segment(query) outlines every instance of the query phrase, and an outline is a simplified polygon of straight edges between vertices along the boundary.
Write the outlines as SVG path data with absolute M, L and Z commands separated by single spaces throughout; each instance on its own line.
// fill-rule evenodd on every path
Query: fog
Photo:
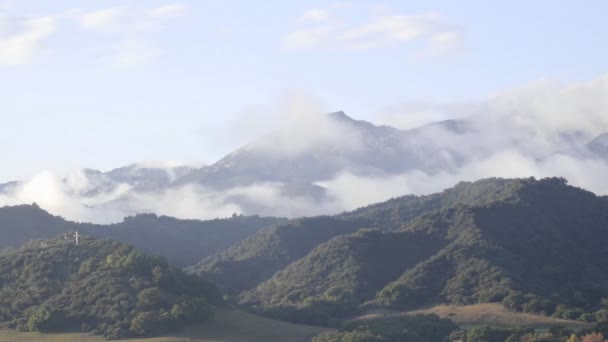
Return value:
M 436 153 L 425 158 L 448 160 L 444 169 L 430 171 L 416 165 L 404 172 L 384 172 L 380 169 L 363 174 L 349 157 L 361 156 L 369 149 L 370 139 L 358 128 L 319 114 L 328 110 L 321 104 L 301 98 L 292 98 L 282 102 L 272 114 L 262 119 L 273 121 L 267 126 L 276 128 L 274 133 L 247 146 L 243 150 L 252 149 L 261 157 L 290 158 L 300 155 L 326 153 L 319 160 L 342 160 L 345 166 L 331 177 L 319 179 L 313 184 L 326 189 L 322 197 L 285 192 L 285 182 L 264 180 L 245 185 L 219 189 L 194 183 L 179 187 L 167 187 L 150 191 L 134 191 L 133 184 L 117 182 L 105 178 L 95 180 L 79 171 L 62 178 L 47 170 L 16 185 L 6 187 L 0 195 L 0 206 L 35 202 L 42 208 L 71 220 L 107 223 L 120 221 L 124 216 L 142 212 L 149 212 L 183 218 L 206 219 L 229 216 L 236 213 L 294 217 L 298 216 L 336 213 L 407 194 L 427 194 L 443 190 L 461 181 L 470 181 L 490 177 L 564 177 L 572 184 L 603 195 L 608 193 L 608 156 L 595 155 L 585 146 L 590 140 L 608 130 L 608 75 L 590 81 L 566 84 L 543 81 L 508 90 L 477 103 L 443 104 L 403 104 L 380 116 L 375 124 L 385 124 L 406 130 L 438 120 L 453 119 L 465 120 L 468 124 L 465 132 L 456 132 L 443 126 L 433 126 L 411 132 L 415 138 L 407 148 L 413 149 L 433 147 Z M 175 174 L 171 166 L 153 164 L 147 167 L 163 170 L 175 180 Z

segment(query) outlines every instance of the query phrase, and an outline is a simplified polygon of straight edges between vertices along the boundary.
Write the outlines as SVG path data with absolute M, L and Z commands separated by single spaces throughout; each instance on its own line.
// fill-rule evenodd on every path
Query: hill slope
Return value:
M 153 335 L 176 329 L 178 325 L 195 323 L 206 319 L 212 313 L 208 303 L 220 304 L 222 300 L 219 293 L 215 287 L 199 278 L 187 275 L 181 271 L 168 265 L 164 259 L 146 256 L 129 245 L 109 240 L 96 240 L 92 238 L 82 237 L 78 245 L 72 240 L 61 236 L 55 239 L 40 241 L 32 241 L 17 251 L 0 256 L 0 320 L 20 329 L 32 331 L 70 331 L 74 329 L 101 334 L 109 338 L 143 335 Z
M 561 179 L 547 179 L 493 180 L 464 184 L 439 194 L 417 198 L 407 197 L 368 207 L 355 212 L 325 219 L 340 223 L 341 232 L 334 231 L 338 236 L 321 243 L 306 253 L 307 242 L 299 245 L 292 254 L 285 246 L 306 240 L 308 228 L 314 237 L 320 236 L 314 228 L 285 226 L 287 231 L 299 231 L 298 239 L 290 240 L 288 234 L 266 229 L 228 251 L 237 252 L 256 239 L 275 242 L 263 245 L 267 260 L 282 257 L 281 263 L 265 264 L 275 273 L 259 285 L 240 294 L 240 301 L 268 314 L 302 322 L 329 323 L 328 319 L 347 314 L 370 299 L 378 305 L 407 309 L 443 303 L 464 305 L 502 301 L 506 307 L 519 311 L 552 315 L 557 317 L 593 319 L 593 315 L 582 316 L 602 309 L 602 298 L 608 298 L 608 276 L 603 270 L 608 269 L 608 250 L 604 247 L 608 237 L 608 199 L 568 185 Z M 390 213 L 417 213 L 400 229 L 388 221 L 374 221 L 375 214 L 385 217 Z M 355 230 L 373 222 L 387 222 L 384 231 L 363 231 L 348 235 L 348 230 Z M 253 253 L 237 261 L 254 265 L 259 254 Z M 221 262 L 211 261 L 211 265 L 221 267 Z M 272 268 L 282 263 L 284 267 Z
M 213 280 L 220 286 L 238 292 L 251 289 L 291 263 L 305 256 L 314 248 L 336 236 L 349 234 L 363 228 L 376 228 L 387 231 L 398 230 L 420 215 L 432 211 L 452 206 L 458 203 L 474 205 L 487 203 L 496 199 L 506 199 L 513 196 L 515 190 L 522 185 L 516 180 L 490 179 L 469 183 L 462 183 L 441 193 L 425 196 L 404 196 L 381 203 L 372 205 L 347 213 L 331 217 L 327 216 L 297 219 L 262 230 L 222 252 L 205 259 L 189 270 Z
M 308 342 L 310 337 L 327 330 L 322 328 L 296 324 L 269 319 L 241 311 L 222 308 L 214 309 L 214 315 L 208 321 L 198 324 L 181 328 L 177 331 L 165 334 L 161 337 L 131 338 L 123 340 L 133 342 L 215 342 L 219 341 L 240 342 Z M 0 330 L 0 342 L 12 342 L 16 341 L 29 342 L 97 342 L 106 341 L 102 337 L 79 333 L 42 333 L 20 332 L 13 330 Z
M 278 218 L 267 218 L 255 216 L 237 216 L 226 219 L 218 219 L 205 221 L 191 220 L 182 220 L 150 214 L 146 214 L 125 218 L 123 222 L 109 225 L 99 225 L 66 221 L 63 218 L 51 215 L 35 205 L 23 205 L 11 207 L 0 207 L 0 248 L 17 247 L 29 240 L 50 238 L 61 233 L 79 231 L 85 234 L 98 237 L 112 239 L 132 244 L 146 253 L 167 257 L 170 262 L 178 266 L 185 266 L 194 264 L 202 258 L 214 254 L 247 237 L 260 229 L 286 220 Z
M 555 313 L 558 305 L 594 310 L 600 307 L 600 298 L 607 296 L 608 278 L 602 270 L 608 268 L 608 254 L 603 243 L 608 237 L 608 199 L 577 188 L 567 186 L 561 179 L 547 179 L 539 181 L 529 181 L 518 192 L 518 198 L 514 201 L 498 201 L 485 206 L 469 207 L 456 207 L 448 211 L 432 214 L 404 229 L 410 231 L 429 231 L 435 229 L 451 242 L 447 247 L 407 272 L 384 289 L 378 296 L 386 303 L 406 307 L 434 301 L 458 304 L 468 304 L 503 300 L 512 308 L 535 312 Z M 437 222 L 448 222 L 443 227 Z

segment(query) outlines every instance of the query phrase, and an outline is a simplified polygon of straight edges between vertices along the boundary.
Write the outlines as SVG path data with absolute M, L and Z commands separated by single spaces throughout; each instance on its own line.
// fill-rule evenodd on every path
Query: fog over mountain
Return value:
M 297 216 L 339 212 L 407 193 L 426 194 L 444 189 L 463 180 L 474 180 L 486 177 L 564 176 L 571 184 L 584 187 L 600 194 L 608 193 L 608 106 L 608 75 L 591 81 L 565 85 L 542 82 L 502 93 L 486 101 L 461 105 L 429 105 L 421 110 L 439 113 L 445 120 L 406 129 L 398 129 L 398 124 L 416 113 L 406 106 L 398 114 L 388 117 L 388 123 L 395 122 L 397 126 L 380 125 L 356 119 L 343 112 L 320 114 L 321 110 L 309 110 L 267 135 L 240 148 L 213 164 L 206 166 L 136 164 L 106 172 L 87 169 L 60 178 L 47 170 L 28 180 L 0 185 L 0 206 L 36 202 L 44 209 L 73 220 L 101 222 L 119 221 L 126 215 L 142 212 L 151 212 L 183 218 L 210 218 L 226 216 L 236 213 L 287 216 Z

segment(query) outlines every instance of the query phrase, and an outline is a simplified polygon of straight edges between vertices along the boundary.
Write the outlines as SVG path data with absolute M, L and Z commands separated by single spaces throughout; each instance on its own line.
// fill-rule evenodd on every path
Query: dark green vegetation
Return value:
M 240 292 L 254 287 L 291 263 L 307 255 L 312 249 L 336 236 L 349 234 L 363 228 L 377 228 L 387 231 L 396 231 L 418 216 L 428 212 L 450 207 L 460 203 L 464 205 L 481 205 L 508 195 L 513 182 L 507 180 L 490 179 L 471 183 L 461 183 L 453 188 L 440 193 L 422 197 L 414 196 L 405 196 L 365 207 L 352 212 L 331 217 L 325 216 L 292 220 L 260 231 L 223 252 L 205 259 L 189 270 L 204 275 L 224 288 Z
M 35 205 L 22 205 L 0 208 L 0 248 L 19 247 L 28 240 L 50 238 L 62 233 L 78 231 L 84 234 L 102 238 L 107 238 L 131 244 L 148 254 L 165 256 L 173 265 L 184 266 L 190 265 L 209 255 L 219 252 L 261 229 L 287 220 L 275 218 L 267 218 L 255 216 L 235 216 L 231 218 L 204 221 L 192 220 L 182 220 L 164 216 L 158 216 L 151 214 L 144 214 L 126 218 L 121 223 L 106 225 L 101 225 L 69 222 L 60 217 L 54 216 L 49 214 Z
M 604 336 L 608 333 L 606 324 L 598 324 L 592 329 L 588 329 L 576 331 L 560 326 L 556 326 L 544 331 L 540 331 L 532 329 L 495 327 L 487 326 L 481 326 L 463 330 L 454 331 L 449 337 L 448 341 L 477 342 L 574 342 L 605 342 Z
M 409 317 L 401 313 L 442 304 L 467 305 L 497 302 L 513 311 L 595 323 L 608 322 L 608 232 L 608 199 L 568 185 L 562 178 L 545 179 L 489 179 L 471 183 L 462 183 L 441 193 L 425 196 L 406 196 L 338 215 L 287 220 L 255 217 L 234 217 L 230 219 L 209 221 L 185 221 L 151 215 L 139 215 L 116 225 L 104 226 L 68 223 L 35 207 L 25 206 L 0 209 L 0 214 L 13 220 L 4 222 L 0 234 L 8 235 L 9 227 L 21 227 L 23 236 L 76 230 L 126 241 L 132 241 L 153 254 L 163 254 L 179 265 L 192 264 L 195 257 L 218 252 L 188 269 L 219 285 L 231 301 L 273 318 L 341 329 L 318 337 L 316 341 L 441 341 L 455 330 L 452 323 L 434 316 Z M 1 254 L 2 274 L 2 319 L 27 330 L 78 329 L 97 332 L 110 337 L 133 335 L 157 334 L 183 324 L 193 324 L 209 314 L 207 302 L 219 298 L 213 287 L 202 281 L 193 286 L 167 287 L 157 279 L 156 266 L 170 271 L 170 279 L 193 279 L 170 267 L 160 259 L 141 256 L 144 266 L 133 268 L 131 254 L 138 252 L 117 242 L 84 241 L 96 252 L 78 252 L 81 247 L 55 241 L 47 247 L 31 244 L 20 251 Z M 459 334 L 464 341 L 552 341 L 569 336 L 523 329 L 473 328 Z M 13 262 L 28 255 L 35 267 Z M 117 265 L 113 260 L 112 245 L 119 251 Z M 103 283 L 104 294 L 94 291 L 96 283 Z M 371 316 L 382 311 L 392 313 L 390 317 Z M 13 298 L 21 298 L 30 304 L 23 305 Z M 78 321 L 78 327 L 63 324 Z M 230 240 L 237 243 L 226 250 Z
M 155 337 L 128 338 L 120 341 L 139 342 L 216 342 L 220 341 L 231 342 L 299 342 L 310 341 L 311 337 L 327 330 L 318 327 L 308 326 L 273 320 L 241 311 L 219 307 L 214 307 L 213 315 L 209 320 L 195 325 L 185 326 L 174 332 Z M 100 342 L 104 341 L 103 337 L 79 332 L 45 333 L 20 332 L 13 329 L 0 329 L 0 342 Z
M 448 319 L 441 319 L 434 315 L 419 315 L 414 317 L 404 316 L 378 319 L 348 324 L 340 331 L 323 333 L 313 338 L 313 342 L 398 342 L 402 341 L 415 342 L 436 342 L 447 341 L 451 333 L 458 330 L 458 326 L 453 323 Z
M 51 240 L 30 242 L 19 250 L 0 256 L 0 320 L 21 330 L 46 332 L 78 330 L 102 335 L 108 338 L 155 335 L 174 330 L 180 326 L 197 323 L 208 319 L 212 313 L 211 304 L 218 304 L 222 302 L 219 291 L 211 284 L 195 276 L 188 275 L 178 269 L 168 265 L 165 259 L 157 257 L 149 257 L 129 245 L 109 240 L 96 240 L 92 238 L 82 238 L 79 245 L 61 236 Z
M 366 309 L 370 300 L 374 305 L 406 310 L 442 303 L 463 305 L 477 303 L 500 302 L 512 310 L 589 321 L 605 321 L 608 292 L 608 249 L 604 248 L 608 237 L 608 199 L 568 185 L 563 179 L 553 178 L 540 180 L 528 179 L 511 180 L 493 179 L 461 184 L 442 193 L 423 197 L 406 196 L 337 216 L 296 220 L 261 231 L 220 254 L 206 259 L 193 269 L 237 293 L 240 302 L 273 317 L 314 324 L 335 325 L 336 320 Z

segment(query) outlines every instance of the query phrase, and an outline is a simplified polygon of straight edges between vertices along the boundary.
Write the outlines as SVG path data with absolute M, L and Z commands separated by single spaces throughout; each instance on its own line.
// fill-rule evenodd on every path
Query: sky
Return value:
M 0 182 L 28 178 L 45 169 L 61 173 L 84 167 L 106 170 L 130 163 L 149 160 L 213 162 L 225 154 L 276 126 L 276 118 L 294 97 L 310 99 L 326 111 L 343 110 L 352 117 L 383 123 L 399 108 L 421 104 L 464 103 L 483 100 L 501 92 L 544 80 L 568 83 L 594 79 L 606 74 L 608 22 L 604 19 L 608 9 L 607 1 L 393 1 L 222 1 L 92 0 L 70 1 L 0 0 L 0 143 L 3 147 Z M 430 114 L 413 121 L 430 121 L 436 119 Z

